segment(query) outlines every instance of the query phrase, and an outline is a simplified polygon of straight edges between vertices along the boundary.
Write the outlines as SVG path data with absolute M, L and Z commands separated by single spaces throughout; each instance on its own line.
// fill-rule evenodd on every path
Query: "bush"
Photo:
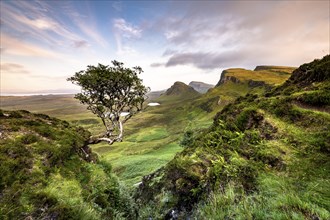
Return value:
M 20 138 L 20 141 L 24 144 L 28 144 L 26 145 L 34 143 L 38 141 L 38 137 L 36 135 L 32 134 L 27 134 L 23 136 Z
M 322 91 L 316 91 L 305 93 L 304 93 L 296 98 L 297 101 L 312 105 L 319 106 L 323 106 L 330 105 L 330 92 L 328 91 L 320 90 Z

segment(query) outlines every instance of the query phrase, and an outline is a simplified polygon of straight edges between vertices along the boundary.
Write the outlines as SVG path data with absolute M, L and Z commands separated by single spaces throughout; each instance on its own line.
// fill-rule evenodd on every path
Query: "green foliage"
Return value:
M 30 118 L 23 121 L 19 118 L 12 117 L 11 125 L 5 127 L 4 131 L 10 132 L 11 141 L 6 142 L 0 156 L 1 161 L 0 172 L 4 174 L 1 180 L 1 190 L 0 213 L 5 213 L 6 218 L 26 218 L 25 213 L 30 213 L 32 217 L 69 216 L 100 218 L 136 219 L 134 212 L 135 208 L 128 193 L 136 188 L 135 203 L 141 219 L 162 219 L 174 210 L 178 211 L 179 219 L 191 218 L 202 219 L 329 219 L 330 201 L 329 180 L 330 124 L 328 93 L 330 88 L 327 65 L 316 66 L 324 61 L 319 60 L 305 70 L 295 72 L 296 81 L 292 80 L 262 96 L 264 89 L 252 89 L 241 77 L 239 84 L 229 81 L 199 97 L 163 97 L 159 99 L 160 107 L 148 108 L 129 122 L 125 133 L 127 139 L 110 147 L 104 144 L 94 145 L 93 149 L 103 156 L 97 161 L 89 149 L 84 148 L 89 156 L 94 158 L 95 164 L 86 163 L 80 147 L 90 135 L 82 129 L 74 129 L 78 134 L 70 133 L 71 127 L 67 124 L 42 116 L 38 119 Z M 90 119 L 92 115 L 74 110 L 69 101 L 70 110 L 61 105 L 61 111 L 53 107 L 43 110 L 57 114 L 70 121 L 79 119 L 75 123 L 82 125 L 95 133 L 100 130 L 98 124 L 83 119 Z M 290 75 L 279 71 L 275 73 L 284 77 L 264 74 L 266 82 L 282 83 Z M 126 183 L 128 188 L 121 186 L 111 174 L 111 168 Z M 211 128 L 201 129 L 210 125 L 210 118 L 218 111 Z M 250 79 L 255 70 L 241 76 Z M 186 144 L 183 149 L 177 144 L 180 139 Z M 65 132 L 57 132 L 56 126 L 66 129 Z M 0 120 L 8 120 L 4 110 Z M 37 193 L 31 193 L 26 189 L 38 189 Z M 44 119 L 53 129 L 47 130 Z M 66 193 L 56 192 L 57 188 L 61 189 Z M 305 72 L 314 74 L 302 77 Z M 266 70 L 258 70 L 259 76 Z M 29 131 L 20 129 L 29 126 Z M 40 210 L 45 207 L 52 207 L 44 211 Z M 14 168 L 14 173 L 6 171 Z M 71 193 L 69 189 L 74 189 L 76 193 Z M 254 94 L 244 95 L 249 91 Z M 18 112 L 23 116 L 27 113 Z M 19 160 L 17 154 L 22 155 Z
M 312 92 L 304 93 L 302 94 L 297 97 L 296 100 L 310 105 L 317 106 L 330 106 L 330 94 L 328 90 L 317 90 Z
M 232 182 L 227 185 L 223 190 L 219 190 L 211 193 L 206 201 L 200 203 L 193 213 L 194 218 L 199 219 L 264 219 L 328 219 L 330 215 L 329 211 L 315 204 L 306 198 L 302 197 L 302 193 L 293 189 L 288 182 L 275 176 L 270 175 L 260 178 L 261 189 L 257 192 L 250 194 L 246 194 L 242 188 L 242 187 Z
M 183 136 L 183 139 L 181 140 L 180 145 L 184 147 L 189 146 L 193 143 L 194 133 L 192 130 L 189 130 L 185 132 Z
M 148 197 L 142 206 L 142 210 L 146 210 L 150 206 L 162 206 L 161 210 L 155 210 L 157 216 L 161 213 L 165 214 L 172 210 L 179 210 L 179 218 L 212 219 L 330 219 L 329 189 L 326 185 L 330 183 L 329 148 L 330 138 L 329 134 L 330 120 L 327 101 L 329 84 L 328 79 L 328 68 L 323 65 L 328 62 L 326 58 L 315 61 L 306 67 L 311 75 L 304 75 L 304 66 L 295 71 L 293 78 L 298 78 L 292 85 L 292 79 L 282 86 L 276 88 L 266 96 L 250 94 L 236 99 L 232 104 L 226 106 L 216 115 L 212 126 L 197 135 L 186 133 L 183 140 L 189 143 L 162 171 L 150 176 L 144 180 L 139 193 Z M 166 195 L 174 195 L 168 204 L 161 203 Z M 152 180 L 159 178 L 158 183 Z M 228 82 L 220 86 L 233 83 Z
M 85 144 L 91 134 L 82 128 L 72 127 L 66 122 L 43 115 L 36 115 L 23 111 L 19 111 L 20 117 L 12 117 L 11 112 L 2 111 L 4 115 L 1 119 L 1 127 L 6 135 L 0 139 L 0 174 L 0 219 L 23 219 L 27 218 L 40 219 L 98 219 L 113 218 L 118 215 L 126 219 L 134 219 L 134 207 L 125 189 L 120 186 L 117 179 L 112 174 L 110 164 L 104 161 L 98 161 L 96 157 Z M 12 126 L 18 126 L 13 131 Z
M 145 100 L 145 96 L 149 89 L 144 86 L 141 79 L 138 76 L 142 71 L 141 67 L 125 68 L 123 64 L 117 61 L 112 61 L 112 66 L 107 66 L 100 64 L 97 66 L 87 66 L 87 69 L 74 73 L 76 74 L 67 80 L 82 87 L 82 92 L 75 95 L 75 98 L 79 100 L 82 104 L 86 104 L 88 110 L 100 117 L 107 131 L 106 136 L 112 140 L 108 143 L 112 143 L 118 139 L 121 139 L 122 134 L 121 123 L 125 121 L 134 114 L 142 110 L 143 104 Z M 128 113 L 124 120 L 120 120 L 121 114 L 123 111 Z

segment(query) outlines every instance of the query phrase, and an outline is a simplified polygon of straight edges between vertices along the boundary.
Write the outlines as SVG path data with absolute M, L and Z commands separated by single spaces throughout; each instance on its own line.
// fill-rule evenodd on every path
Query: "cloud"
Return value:
M 258 1 L 247 2 L 241 1 L 192 1 L 179 4 L 174 4 L 164 16 L 162 20 L 158 21 L 154 24 L 154 29 L 163 33 L 166 43 L 166 47 L 163 53 L 163 57 L 170 56 L 164 64 L 168 67 L 179 65 L 191 65 L 201 69 L 211 69 L 223 66 L 256 65 L 260 63 L 280 63 L 288 65 L 294 65 L 324 55 L 324 51 L 329 52 L 330 45 L 329 41 L 330 35 L 329 24 L 330 14 L 328 1 L 302 1 L 298 2 L 284 1 L 277 2 L 273 1 L 262 2 Z M 157 62 L 153 67 L 160 66 Z
M 88 46 L 88 42 L 84 40 L 81 40 L 77 41 L 73 41 L 73 47 L 76 48 L 84 48 Z
M 30 72 L 26 70 L 24 66 L 16 63 L 3 63 L 5 64 L 1 64 L 1 68 L 0 68 L 3 73 L 18 74 L 29 74 Z
M 1 44 L 2 50 L 0 51 L 4 54 L 8 54 L 22 56 L 30 56 L 43 57 L 54 58 L 58 58 L 61 56 L 60 55 L 56 53 L 49 50 L 44 49 L 39 46 L 38 46 L 18 40 L 9 36 L 5 34 L 1 34 Z
M 167 62 L 166 61 L 165 67 L 170 67 L 180 65 L 191 65 L 197 67 L 197 68 L 206 70 L 224 68 L 230 66 L 234 64 L 240 59 L 242 63 L 246 58 L 247 60 L 247 56 L 243 53 L 236 51 L 226 51 L 228 52 L 218 53 L 207 53 L 203 52 L 189 53 L 180 53 L 172 55 Z
M 114 19 L 113 23 L 114 27 L 115 30 L 120 33 L 123 37 L 130 38 L 132 37 L 139 38 L 141 37 L 142 30 L 135 26 L 131 24 L 130 24 L 123 19 L 121 18 L 116 18 L 118 19 Z
M 175 54 L 176 53 L 178 53 L 178 51 L 173 49 L 166 49 L 163 53 L 162 55 L 163 57 Z
M 117 54 L 120 55 L 130 55 L 138 53 L 135 49 L 130 46 L 129 47 L 130 42 L 134 39 L 140 38 L 142 35 L 142 29 L 138 28 L 138 27 L 131 24 L 121 18 L 118 18 L 113 20 L 113 24 L 114 34 L 117 46 Z
M 152 67 L 161 67 L 167 65 L 164 63 L 153 63 L 149 65 Z
M 3 2 L 1 6 L 1 21 L 4 27 L 2 32 L 10 33 L 12 37 L 19 38 L 25 41 L 32 39 L 39 42 L 39 44 L 44 44 L 54 48 L 56 47 L 60 48 L 69 47 L 79 48 L 74 42 L 87 42 L 86 38 L 90 38 L 97 43 L 103 46 L 107 45 L 107 41 L 103 37 L 97 30 L 93 17 L 90 13 L 87 17 L 76 11 L 69 2 L 61 2 L 61 4 L 56 4 L 56 2 L 51 2 L 13 1 L 11 2 Z M 80 30 L 82 34 L 78 34 Z

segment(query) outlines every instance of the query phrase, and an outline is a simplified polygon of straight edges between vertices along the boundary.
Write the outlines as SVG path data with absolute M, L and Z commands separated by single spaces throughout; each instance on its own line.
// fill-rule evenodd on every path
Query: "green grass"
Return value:
M 0 219 L 20 219 L 31 218 L 46 219 L 55 217 L 59 219 L 98 219 L 111 218 L 120 214 L 130 217 L 134 216 L 132 204 L 122 191 L 117 179 L 111 172 L 110 164 L 97 158 L 85 144 L 91 134 L 80 127 L 71 126 L 68 122 L 40 114 L 33 114 L 26 111 L 18 111 L 14 112 L 0 110 L 0 117 L 1 122 L 0 157 L 1 162 L 0 169 L 1 174 L 0 179 Z
M 238 98 L 230 104 L 224 107 L 218 104 L 217 95 L 222 94 L 219 98 L 225 97 L 232 98 L 247 91 L 251 91 L 245 82 L 253 72 L 260 72 L 265 70 L 246 72 L 241 69 L 236 69 L 237 76 L 241 79 L 240 83 L 227 82 L 209 92 L 204 96 L 196 99 L 194 103 L 201 103 L 211 112 L 216 109 L 223 109 L 215 116 L 213 126 L 201 131 L 188 131 L 185 136 L 184 150 L 180 153 L 161 170 L 152 174 L 150 178 L 144 180 L 138 193 L 145 196 L 140 198 L 141 217 L 145 217 L 146 210 L 154 209 L 154 218 L 161 218 L 171 210 L 179 210 L 179 218 L 208 219 L 330 219 L 330 191 L 328 186 L 330 182 L 330 164 L 329 160 L 330 144 L 330 116 L 327 110 L 329 106 L 326 89 L 330 81 L 319 81 L 327 78 L 329 72 L 315 72 L 315 79 L 306 77 L 307 82 L 295 82 L 278 87 L 274 91 L 280 88 L 284 91 L 289 87 L 299 85 L 296 90 L 287 90 L 286 92 L 270 93 L 265 97 L 261 91 Z M 238 84 L 235 89 L 223 91 L 223 87 L 234 87 Z M 282 72 L 275 73 L 286 77 L 290 75 Z M 275 81 L 266 74 L 267 82 Z M 294 77 L 299 78 L 299 68 Z M 316 85 L 312 80 L 318 80 Z M 301 76 L 308 76 L 304 72 Z
M 80 219 L 125 218 L 130 217 L 134 219 L 134 206 L 127 193 L 137 189 L 136 184 L 142 181 L 143 176 L 147 176 L 136 192 L 138 209 L 141 219 L 152 217 L 161 218 L 174 208 L 189 211 L 180 213 L 180 218 L 188 217 L 197 219 L 329 219 L 330 202 L 329 178 L 330 126 L 328 84 L 319 82 L 303 89 L 288 89 L 283 85 L 285 92 L 271 93 L 264 97 L 265 87 L 250 88 L 247 80 L 263 81 L 268 84 L 282 84 L 290 75 L 292 68 L 280 67 L 268 67 L 258 71 L 252 71 L 241 69 L 228 69 L 226 75 L 239 78 L 240 83 L 227 82 L 203 95 L 181 96 L 162 96 L 155 100 L 160 106 L 148 107 L 134 117 L 124 125 L 124 141 L 110 145 L 103 143 L 92 146 L 93 151 L 99 155 L 100 160 L 93 163 L 85 163 L 80 150 L 89 134 L 80 129 L 72 131 L 69 123 L 43 116 L 31 115 L 25 112 L 12 112 L 8 117 L 0 113 L 0 117 L 6 117 L 4 131 L 10 131 L 7 137 L 10 141 L 1 142 L 0 154 L 1 164 L 1 212 L 10 218 L 19 218 L 26 217 L 25 212 L 37 217 L 39 209 L 49 204 L 53 208 L 45 213 L 45 218 L 51 214 L 58 213 Z M 1 105 L 6 109 L 18 109 L 23 108 L 36 112 L 47 113 L 88 129 L 93 134 L 98 134 L 104 131 L 100 121 L 70 96 L 38 96 L 34 97 L 1 97 Z M 113 176 L 112 171 L 118 176 L 119 181 Z M 119 182 L 124 183 L 127 187 L 120 186 Z M 30 189 L 36 189 L 31 194 Z
M 92 146 L 93 150 L 112 164 L 115 171 L 121 180 L 129 184 L 129 186 L 141 181 L 142 177 L 158 169 L 172 159 L 176 154 L 184 149 L 178 146 L 183 137 L 183 133 L 188 130 L 199 130 L 210 126 L 215 113 L 222 109 L 226 104 L 232 102 L 238 97 L 245 94 L 251 90 L 246 84 L 236 84 L 229 82 L 217 88 L 202 96 L 162 96 L 156 100 L 162 105 L 154 107 L 148 107 L 143 111 L 135 116 L 124 125 L 124 142 L 115 144 L 111 146 L 104 143 L 94 146 Z M 33 112 L 46 113 L 88 129 L 94 136 L 105 131 L 99 119 L 86 110 L 86 107 L 80 104 L 70 95 L 58 96 L 4 97 L 0 97 L 2 105 L 5 109 L 15 109 L 24 108 Z M 209 109 L 202 109 L 207 104 Z M 218 104 L 219 96 L 221 101 Z
M 259 179 L 260 190 L 258 192 L 251 194 L 246 194 L 239 185 L 238 187 L 233 183 L 228 184 L 224 190 L 211 193 L 205 203 L 201 203 L 194 214 L 195 219 L 205 218 L 206 219 L 271 219 L 312 219 L 317 216 L 321 219 L 330 219 L 330 214 L 328 210 L 315 204 L 313 200 L 311 200 L 307 194 L 311 194 L 315 196 L 320 196 L 316 189 L 308 188 L 307 192 L 292 188 L 292 183 L 289 182 L 286 177 L 280 177 L 276 175 L 268 174 L 270 175 L 262 175 Z
M 279 73 L 278 71 L 266 70 L 254 71 L 242 69 L 229 69 L 224 72 L 226 72 L 226 76 L 233 76 L 241 81 L 246 81 L 250 80 L 259 81 L 263 81 L 268 84 L 272 84 L 277 85 L 281 84 L 290 77 L 290 71 L 286 72 L 285 70 L 281 70 Z

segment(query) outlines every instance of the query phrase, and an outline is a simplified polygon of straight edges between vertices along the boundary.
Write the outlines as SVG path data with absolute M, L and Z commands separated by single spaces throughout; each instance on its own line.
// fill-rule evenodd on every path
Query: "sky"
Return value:
M 80 89 L 66 80 L 76 72 L 86 69 L 87 65 L 110 65 L 112 60 L 123 62 L 126 67 L 140 66 L 144 71 L 140 76 L 146 86 L 150 87 L 152 91 L 167 89 L 176 81 L 181 81 L 187 84 L 191 81 L 200 81 L 216 85 L 223 69 L 237 67 L 252 69 L 258 65 L 298 66 L 330 53 L 330 6 L 328 1 L 209 1 L 64 1 L 0 0 L 1 79 L 0 94 L 29 93 L 74 93 Z

